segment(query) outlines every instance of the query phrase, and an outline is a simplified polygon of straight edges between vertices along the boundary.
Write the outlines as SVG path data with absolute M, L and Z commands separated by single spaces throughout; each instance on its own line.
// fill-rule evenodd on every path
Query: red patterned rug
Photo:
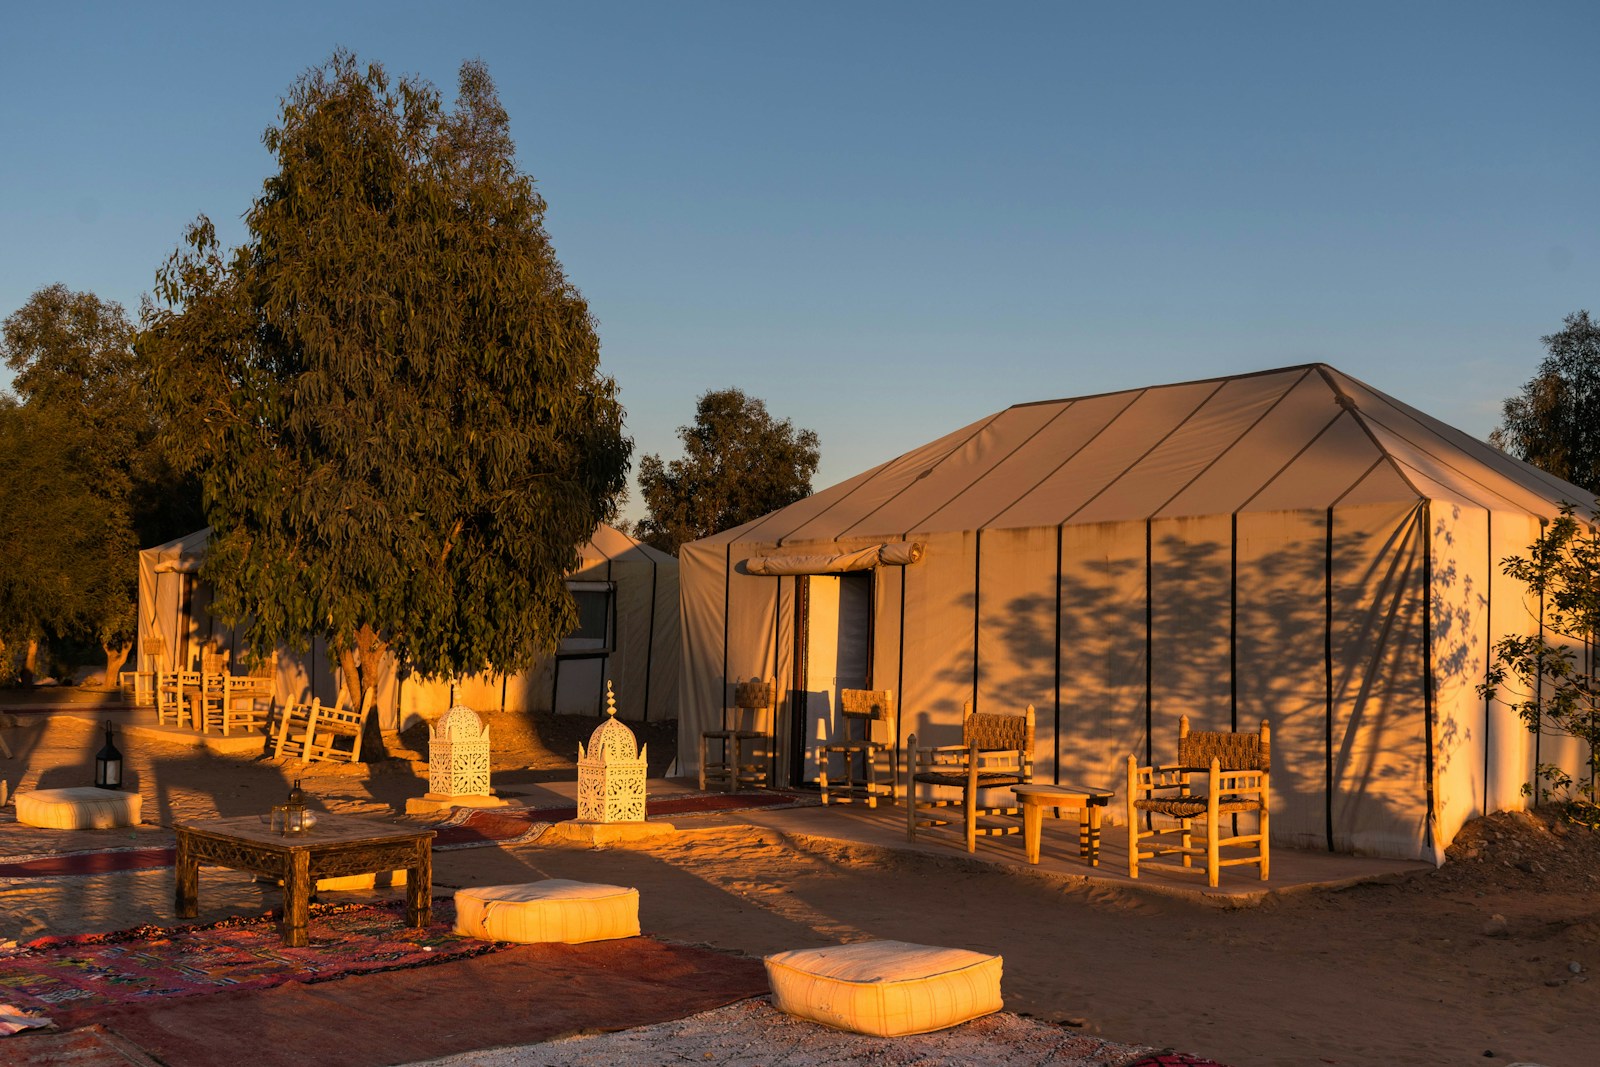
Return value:
M 450 819 L 436 826 L 435 848 L 459 848 L 480 845 L 511 843 L 534 837 L 550 824 L 576 818 L 576 806 L 555 807 L 500 808 L 484 809 L 457 808 Z M 671 815 L 704 814 L 745 810 L 809 806 L 821 803 L 817 795 L 798 792 L 765 791 L 761 792 L 694 794 L 647 800 L 647 817 L 658 818 Z
M 89 1020 L 106 1007 L 210 994 L 226 990 L 265 989 L 289 982 L 316 983 L 357 975 L 429 965 L 478 956 L 504 948 L 503 944 L 456 936 L 452 931 L 453 901 L 435 901 L 431 925 L 418 930 L 403 925 L 404 904 L 312 904 L 306 948 L 284 946 L 273 914 L 179 927 L 142 926 L 112 933 L 41 937 L 0 953 L 0 998 L 31 1015 L 46 1015 L 58 1024 Z
M 515 843 L 536 837 L 547 825 L 577 817 L 575 806 L 481 809 L 457 808 L 451 818 L 437 825 L 434 847 L 451 849 Z M 71 875 L 87 875 L 167 867 L 174 865 L 173 847 L 123 849 L 18 858 L 0 861 L 0 878 L 53 877 Z M 730 811 L 812 806 L 821 803 L 815 793 L 769 791 L 754 793 L 691 794 L 647 801 L 647 816 L 657 818 L 670 815 L 707 814 Z

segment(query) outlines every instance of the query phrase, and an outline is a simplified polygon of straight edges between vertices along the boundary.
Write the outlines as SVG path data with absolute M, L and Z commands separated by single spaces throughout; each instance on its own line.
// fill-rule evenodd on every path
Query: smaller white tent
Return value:
M 581 565 L 568 576 L 568 584 L 579 604 L 581 624 L 554 655 L 517 676 L 487 675 L 435 681 L 396 677 L 392 670 L 380 686 L 377 705 L 383 729 L 396 729 L 462 702 L 473 709 L 596 714 L 603 710 L 605 681 L 613 682 L 619 716 L 640 722 L 675 719 L 681 654 L 677 560 L 602 524 L 581 550 Z M 243 633 L 210 616 L 211 588 L 198 577 L 210 532 L 207 528 L 139 553 L 139 665 L 149 670 L 148 648 L 163 647 L 169 664 L 195 667 L 202 646 L 214 639 L 241 661 L 246 647 Z M 319 638 L 305 655 L 280 652 L 275 698 L 279 703 L 317 697 L 329 702 L 338 698 L 339 680 Z

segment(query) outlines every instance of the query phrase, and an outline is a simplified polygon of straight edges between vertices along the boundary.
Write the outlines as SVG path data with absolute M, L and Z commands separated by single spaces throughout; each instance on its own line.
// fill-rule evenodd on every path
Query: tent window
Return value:
M 604 652 L 611 651 L 611 628 L 614 587 L 609 582 L 569 582 L 568 587 L 577 607 L 578 626 L 563 639 L 559 651 L 564 654 Z

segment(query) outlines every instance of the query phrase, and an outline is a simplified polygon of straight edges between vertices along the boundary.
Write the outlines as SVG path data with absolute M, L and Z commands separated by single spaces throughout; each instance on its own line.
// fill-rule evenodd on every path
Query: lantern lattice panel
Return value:
M 609 680 L 607 686 L 607 719 L 592 733 L 587 751 L 580 742 L 578 766 L 578 820 L 589 822 L 643 822 L 646 816 L 646 788 L 647 766 L 645 750 L 638 748 L 633 732 L 616 719 L 615 700 Z
M 469 708 L 458 704 L 430 728 L 429 792 L 438 796 L 490 796 L 490 750 L 488 726 Z

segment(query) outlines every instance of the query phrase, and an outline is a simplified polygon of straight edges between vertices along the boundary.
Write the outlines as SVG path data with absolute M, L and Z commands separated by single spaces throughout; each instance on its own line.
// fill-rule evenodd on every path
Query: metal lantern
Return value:
M 491 760 L 490 755 L 489 726 L 473 710 L 463 705 L 456 705 L 430 727 L 429 746 L 429 795 L 451 797 L 492 796 L 490 785 Z
M 123 757 L 113 742 L 111 721 L 104 723 L 105 735 L 105 744 L 95 757 L 95 770 L 94 785 L 100 788 L 111 790 L 121 790 L 123 778 Z
M 629 729 L 616 719 L 616 706 L 609 680 L 606 687 L 607 719 L 593 732 L 587 751 L 580 742 L 578 765 L 578 819 L 583 822 L 609 823 L 624 822 L 642 822 L 646 817 L 646 757 L 644 749 L 636 747 L 636 738 Z

